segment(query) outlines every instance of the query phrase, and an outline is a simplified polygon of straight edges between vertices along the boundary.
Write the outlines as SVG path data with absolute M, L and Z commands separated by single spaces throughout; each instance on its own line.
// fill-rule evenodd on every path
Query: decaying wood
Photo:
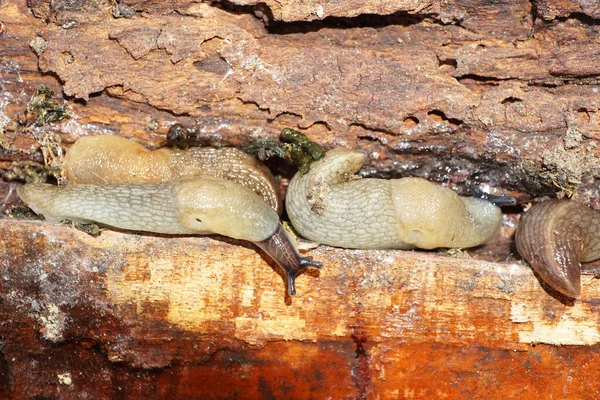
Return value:
M 190 387 L 177 387 L 177 381 L 169 381 L 167 370 L 186 379 L 203 378 L 191 387 L 203 386 L 217 370 L 234 365 L 231 375 L 218 383 L 241 380 L 240 398 L 258 396 L 255 373 L 277 397 L 288 394 L 306 398 L 308 386 L 317 385 L 312 397 L 356 398 L 361 390 L 374 397 L 405 396 L 413 392 L 413 397 L 483 393 L 474 381 L 467 387 L 454 387 L 471 368 L 489 369 L 482 379 L 509 379 L 501 369 L 511 365 L 532 375 L 524 380 L 539 389 L 538 377 L 548 373 L 555 381 L 549 392 L 576 394 L 598 389 L 594 369 L 577 368 L 569 374 L 559 374 L 557 369 L 566 367 L 563 357 L 568 353 L 569 363 L 594 362 L 597 352 L 546 346 L 530 347 L 538 342 L 556 345 L 596 345 L 600 340 L 597 299 L 600 295 L 600 283 L 591 276 L 584 278 L 582 300 L 566 305 L 544 292 L 529 268 L 515 262 L 493 263 L 471 258 L 420 252 L 343 250 L 321 247 L 309 252 L 326 266 L 318 277 L 304 276 L 298 280 L 298 295 L 286 306 L 282 280 L 256 248 L 220 238 L 169 238 L 104 231 L 97 239 L 66 225 L 54 225 L 39 221 L 1 220 L 1 312 L 11 317 L 2 323 L 5 360 L 8 386 L 29 361 L 53 347 L 81 353 L 56 371 L 72 376 L 72 385 L 61 386 L 58 376 L 30 392 L 17 385 L 16 395 L 91 389 L 81 375 L 88 362 L 117 376 L 127 366 L 162 371 L 154 374 L 165 382 L 164 393 L 189 394 Z M 532 389 L 511 386 L 500 391 L 508 395 L 526 395 Z M 435 378 L 439 371 L 457 368 L 456 375 L 445 382 Z M 131 393 L 133 386 L 122 382 L 124 393 Z M 465 365 L 455 357 L 465 352 Z M 280 388 L 275 384 L 280 378 L 287 382 Z M 209 384 L 197 393 L 212 390 Z M 447 353 L 448 360 L 436 360 Z M 187 373 L 180 365 L 189 365 Z
M 203 142 L 214 146 L 247 144 L 262 138 L 275 138 L 285 126 L 300 130 L 326 148 L 345 146 L 362 149 L 370 156 L 364 176 L 394 177 L 412 175 L 443 182 L 466 194 L 474 187 L 515 198 L 520 204 L 545 195 L 571 195 L 600 209 L 600 67 L 599 6 L 586 0 L 500 1 L 270 1 L 238 0 L 208 3 L 192 1 L 9 1 L 0 2 L 0 211 L 8 212 L 17 202 L 13 188 L 25 181 L 55 179 L 62 151 L 83 134 L 120 134 L 155 148 L 164 145 L 166 131 L 176 123 L 196 129 Z M 308 253 L 326 265 L 319 276 L 300 276 L 297 296 L 286 303 L 282 281 L 266 257 L 252 245 L 220 238 L 176 238 L 105 231 L 97 239 L 68 226 L 14 218 L 0 219 L 0 398 L 400 398 L 597 398 L 600 390 L 597 379 L 600 283 L 591 275 L 584 276 L 581 300 L 571 303 L 546 290 L 514 252 L 510 238 L 519 217 L 508 213 L 501 236 L 492 245 L 454 256 L 441 252 L 359 251 L 320 247 Z M 39 127 L 26 106 L 41 84 L 54 90 L 57 103 L 66 106 L 71 118 Z M 282 167 L 283 183 L 291 171 Z

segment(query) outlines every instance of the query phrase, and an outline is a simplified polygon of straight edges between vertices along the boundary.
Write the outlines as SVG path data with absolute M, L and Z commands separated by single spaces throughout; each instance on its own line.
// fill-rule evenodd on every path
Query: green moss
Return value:
M 309 140 L 304 134 L 289 128 L 284 128 L 280 135 L 280 139 L 284 144 L 284 148 L 289 161 L 293 164 L 298 167 L 300 173 L 305 174 L 309 171 L 311 163 L 321 159 L 324 157 L 325 153 L 319 145 Z
M 285 151 L 281 146 L 280 143 L 267 139 L 259 139 L 247 145 L 242 147 L 242 151 L 257 156 L 261 161 L 265 161 L 271 158 L 287 159 Z
M 93 237 L 97 237 L 101 235 L 102 229 L 99 225 L 92 223 L 88 224 L 73 222 L 72 225 L 77 229 Z
M 256 155 L 262 161 L 275 157 L 286 160 L 296 166 L 302 174 L 307 173 L 312 162 L 322 159 L 325 153 L 319 145 L 309 140 L 304 134 L 289 128 L 282 129 L 279 139 L 280 143 L 266 139 L 260 139 L 242 148 L 242 150 L 250 154 Z
M 546 196 L 557 192 L 557 189 L 564 188 L 568 185 L 566 180 L 558 176 L 547 171 L 541 171 L 530 161 L 526 160 L 521 164 L 521 169 L 523 173 L 523 179 L 521 183 L 524 191 L 531 194 L 536 197 Z
M 43 85 L 40 85 L 27 104 L 27 111 L 33 114 L 36 118 L 36 125 L 41 126 L 49 124 L 69 117 L 68 113 L 65 107 L 52 100 L 54 93 L 51 89 Z
M 20 205 L 10 209 L 7 214 L 10 218 L 11 217 L 19 219 L 23 219 L 42 220 L 43 218 L 42 216 L 35 213 L 30 208 L 25 205 Z
M 48 174 L 44 167 L 37 163 L 32 162 L 28 161 L 22 161 L 13 163 L 12 168 L 4 172 L 4 178 L 7 180 L 16 180 L 23 181 L 27 183 L 43 183 L 47 181 Z

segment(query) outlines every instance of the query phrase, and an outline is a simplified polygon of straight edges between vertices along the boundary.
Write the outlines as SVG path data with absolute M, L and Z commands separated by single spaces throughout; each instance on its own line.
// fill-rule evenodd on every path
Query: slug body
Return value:
M 286 202 L 286 208 L 292 224 L 299 233 L 309 239 L 321 243 L 345 248 L 390 249 L 453 247 L 471 247 L 485 243 L 497 233 L 501 224 L 501 212 L 499 208 L 484 200 L 472 198 L 461 198 L 453 191 L 419 178 L 406 178 L 393 180 L 371 179 L 360 179 L 354 175 L 364 164 L 366 156 L 359 151 L 341 148 L 327 152 L 325 158 L 312 164 L 307 175 L 296 174 L 289 184 Z
M 320 267 L 321 264 L 300 256 L 280 224 L 278 214 L 259 196 L 247 188 L 227 180 L 204 176 L 185 180 L 144 183 L 80 184 L 57 186 L 46 184 L 26 184 L 18 189 L 19 196 L 30 208 L 50 221 L 68 220 L 85 223 L 94 222 L 121 229 L 169 234 L 208 234 L 215 233 L 256 243 L 272 257 L 286 272 L 287 287 L 290 294 L 295 294 L 295 278 L 305 267 Z
M 220 148 L 196 147 L 183 150 L 166 148 L 150 151 L 138 143 L 121 137 L 107 135 L 82 137 L 73 144 L 66 154 L 63 166 L 67 180 L 72 184 L 132 182 L 153 182 L 174 180 L 203 175 L 207 175 L 236 182 L 254 191 L 266 201 L 280 215 L 283 208 L 276 182 L 269 169 L 254 157 L 234 148 Z
M 581 263 L 593 261 L 600 258 L 600 212 L 570 200 L 550 200 L 535 205 L 524 214 L 517 228 L 515 239 L 518 252 L 526 259 L 545 282 L 558 291 L 572 298 L 579 298 L 581 289 Z

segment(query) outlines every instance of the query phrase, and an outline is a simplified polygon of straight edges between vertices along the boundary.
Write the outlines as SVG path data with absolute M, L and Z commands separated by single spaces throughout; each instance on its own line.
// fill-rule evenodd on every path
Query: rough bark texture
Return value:
M 478 188 L 526 202 L 544 195 L 567 194 L 600 209 L 600 35 L 600 9 L 594 1 L 338 1 L 334 2 L 237 0 L 207 4 L 191 1 L 9 1 L 0 2 L 0 208 L 4 214 L 17 203 L 14 188 L 21 183 L 56 175 L 62 151 L 83 134 L 120 134 L 155 148 L 165 144 L 165 132 L 176 122 L 197 130 L 200 141 L 212 145 L 244 145 L 261 138 L 275 138 L 283 127 L 299 129 L 326 148 L 347 146 L 364 150 L 370 158 L 364 176 L 421 176 L 448 184 L 463 194 Z M 513 252 L 511 236 L 518 218 L 511 209 L 496 242 L 458 257 L 436 252 L 352 251 L 320 247 L 308 253 L 326 265 L 319 277 L 303 276 L 298 280 L 298 295 L 286 305 L 282 281 L 264 255 L 251 245 L 217 238 L 172 238 L 105 231 L 96 239 L 65 225 L 7 218 L 0 220 L 0 397 L 9 398 L 517 398 L 598 398 L 600 386 L 597 380 L 600 284 L 591 276 L 584 276 L 582 300 L 572 303 L 546 291 Z M 39 126 L 28 104 L 41 83 L 55 90 L 57 103 L 66 106 L 71 118 Z M 291 170 L 278 167 L 285 184 Z

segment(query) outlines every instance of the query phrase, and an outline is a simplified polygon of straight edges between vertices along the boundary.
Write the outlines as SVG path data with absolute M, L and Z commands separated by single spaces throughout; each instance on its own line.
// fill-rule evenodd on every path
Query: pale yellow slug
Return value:
M 121 229 L 169 234 L 208 234 L 213 233 L 253 242 L 263 249 L 285 270 L 288 292 L 295 295 L 295 277 L 307 267 L 320 267 L 321 264 L 300 256 L 280 223 L 278 214 L 259 196 L 252 191 L 234 182 L 207 176 L 180 180 L 159 182 L 95 184 L 74 184 L 59 186 L 47 184 L 26 184 L 18 189 L 19 196 L 30 208 L 50 221 L 68 220 L 85 223 L 94 222 Z
M 367 158 L 359 151 L 343 148 L 328 151 L 323 159 L 312 164 L 307 175 L 296 174 L 289 184 L 286 201 L 286 209 L 292 225 L 303 236 L 316 242 L 346 248 L 383 249 L 401 249 L 416 248 L 431 249 L 439 247 L 464 248 L 480 245 L 492 238 L 498 231 L 501 225 L 501 210 L 486 200 L 460 197 L 453 191 L 420 178 L 407 178 L 391 180 L 373 179 L 360 179 L 354 174 L 360 170 Z
M 280 215 L 282 210 L 282 203 L 279 196 L 278 186 L 270 170 L 255 157 L 231 147 L 216 148 L 206 147 L 192 147 L 185 150 L 166 148 L 150 151 L 137 142 L 117 136 L 104 135 L 82 137 L 67 150 L 63 166 L 68 183 L 153 182 L 182 179 L 195 176 L 207 175 L 232 181 L 245 186 L 257 193 Z

